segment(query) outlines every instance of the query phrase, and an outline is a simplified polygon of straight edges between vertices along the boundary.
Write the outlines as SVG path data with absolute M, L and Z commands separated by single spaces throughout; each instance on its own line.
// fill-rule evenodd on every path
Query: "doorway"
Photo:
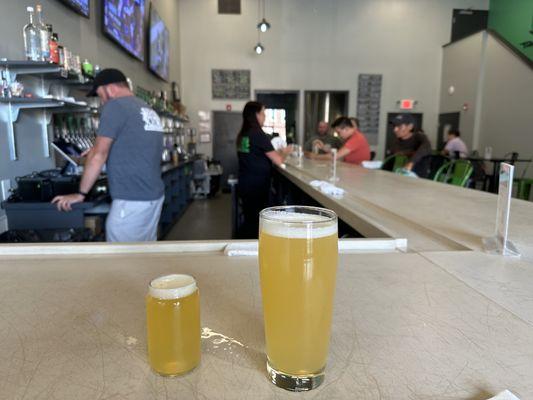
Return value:
M 316 133 L 317 126 L 320 121 L 324 121 L 330 124 L 339 116 L 348 115 L 348 107 L 349 91 L 305 91 L 305 122 L 304 143 L 312 136 Z
M 221 185 L 222 191 L 228 191 L 229 187 L 227 180 L 230 175 L 238 176 L 238 162 L 236 146 L 236 140 L 238 132 L 242 124 L 242 116 L 240 112 L 213 111 L 213 158 L 221 163 L 223 170 Z
M 453 11 L 451 35 L 451 42 L 454 42 L 478 32 L 487 29 L 488 21 L 488 10 L 459 9 L 454 9 Z
M 450 130 L 459 130 L 460 118 L 460 112 L 453 112 L 451 113 L 443 113 L 439 114 L 438 130 L 437 143 L 437 149 L 442 150 L 447 140 L 447 135 Z
M 388 121 L 391 121 L 398 115 L 402 113 L 387 113 L 387 131 L 385 153 L 385 158 L 393 153 L 393 149 L 396 142 L 396 135 L 394 134 L 393 125 Z M 423 113 L 411 113 L 415 121 L 414 131 L 416 131 L 422 128 L 423 120 Z
M 265 105 L 267 118 L 265 122 L 264 131 L 268 133 L 278 132 L 289 144 L 295 142 L 296 138 L 298 114 L 299 92 L 295 91 L 269 90 L 257 90 L 255 92 L 257 101 Z

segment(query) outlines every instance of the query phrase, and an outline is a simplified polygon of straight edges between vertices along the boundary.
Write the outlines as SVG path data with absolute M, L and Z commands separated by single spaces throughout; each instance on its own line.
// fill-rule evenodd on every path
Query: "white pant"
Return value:
M 164 196 L 159 199 L 151 201 L 137 201 L 114 199 L 106 221 L 106 238 L 107 242 L 132 242 L 157 241 L 158 224 L 164 199 Z

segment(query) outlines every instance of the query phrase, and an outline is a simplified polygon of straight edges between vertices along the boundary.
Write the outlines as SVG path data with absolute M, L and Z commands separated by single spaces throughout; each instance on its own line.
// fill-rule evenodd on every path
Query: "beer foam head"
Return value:
M 274 210 L 266 210 L 261 213 L 261 231 L 272 236 L 291 238 L 299 238 L 304 239 L 325 237 L 337 234 L 337 219 L 330 216 L 315 214 L 281 211 L 273 209 Z
M 149 287 L 149 293 L 151 297 L 162 299 L 176 299 L 188 296 L 194 293 L 197 289 L 197 285 L 195 280 L 192 276 L 179 274 L 171 274 L 173 275 L 168 275 L 157 278 L 151 281 Z

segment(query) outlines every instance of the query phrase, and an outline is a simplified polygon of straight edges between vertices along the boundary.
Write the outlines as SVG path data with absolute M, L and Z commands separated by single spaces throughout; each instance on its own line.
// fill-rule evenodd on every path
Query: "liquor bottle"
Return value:
M 37 20 L 36 25 L 39 35 L 40 40 L 41 56 L 41 61 L 49 61 L 50 57 L 50 46 L 49 42 L 50 38 L 49 36 L 48 29 L 42 20 L 42 7 L 39 3 L 36 7 Z
M 34 11 L 33 7 L 27 7 L 27 11 L 29 15 L 29 23 L 24 26 L 23 31 L 24 43 L 26 59 L 33 61 L 37 61 L 41 60 L 40 38 L 38 30 L 33 20 L 34 16 Z
M 58 38 L 57 34 L 53 32 L 53 28 L 52 25 L 48 24 L 47 26 L 49 34 L 50 40 L 49 39 L 50 56 L 49 61 L 52 63 L 59 64 L 59 59 Z

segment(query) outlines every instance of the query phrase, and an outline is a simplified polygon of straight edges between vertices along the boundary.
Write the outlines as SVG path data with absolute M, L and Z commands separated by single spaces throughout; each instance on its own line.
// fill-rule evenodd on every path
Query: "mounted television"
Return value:
M 145 0 L 103 0 L 103 33 L 115 42 L 131 55 L 139 60 L 144 61 L 145 43 Z
M 60 0 L 60 3 L 61 2 L 79 14 L 87 18 L 91 17 L 90 16 L 90 6 L 91 0 Z
M 149 54 L 149 68 L 152 72 L 163 80 L 168 81 L 169 77 L 169 31 L 164 22 L 152 4 L 150 13 Z

